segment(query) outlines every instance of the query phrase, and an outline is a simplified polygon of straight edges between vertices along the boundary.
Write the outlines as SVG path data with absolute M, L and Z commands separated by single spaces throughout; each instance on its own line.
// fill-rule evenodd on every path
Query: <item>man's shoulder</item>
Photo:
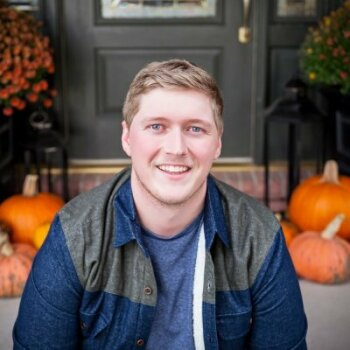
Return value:
M 220 194 L 230 241 L 234 270 L 235 279 L 233 284 L 235 289 L 242 290 L 250 288 L 256 279 L 258 273 L 267 257 L 269 252 L 274 246 L 280 227 L 279 223 L 274 214 L 258 200 L 236 189 L 225 183 L 215 179 L 216 185 Z
M 106 261 L 105 257 L 110 256 L 109 252 L 113 248 L 112 244 L 115 230 L 114 227 L 114 201 L 115 195 L 120 187 L 129 179 L 130 175 L 129 169 L 125 169 L 103 184 L 87 192 L 81 194 L 73 199 L 62 208 L 58 214 L 65 242 L 67 247 L 80 282 L 86 290 L 99 290 L 104 280 L 103 266 Z M 98 267 L 99 271 L 96 275 L 90 275 L 92 266 Z
M 72 254 L 78 252 L 85 247 L 87 242 L 90 247 L 95 249 L 105 240 L 114 233 L 114 201 L 115 195 L 122 184 L 123 184 L 129 179 L 130 175 L 129 169 L 125 169 L 111 178 L 110 180 L 95 188 L 79 195 L 66 204 L 58 213 L 62 229 L 68 248 Z
M 246 221 L 247 224 L 250 223 L 258 222 L 266 228 L 274 233 L 279 228 L 279 224 L 271 210 L 268 208 L 261 202 L 257 199 L 245 193 L 218 179 L 213 178 L 221 196 L 226 216 L 233 217 L 235 222 L 239 222 Z
M 69 220 L 72 216 L 75 220 L 81 217 L 97 211 L 102 210 L 109 202 L 113 200 L 115 194 L 118 190 L 121 185 L 130 177 L 130 170 L 131 169 L 127 168 L 116 174 L 110 179 L 98 186 L 88 191 L 81 193 L 68 202 L 60 211 L 59 214 L 61 221 Z

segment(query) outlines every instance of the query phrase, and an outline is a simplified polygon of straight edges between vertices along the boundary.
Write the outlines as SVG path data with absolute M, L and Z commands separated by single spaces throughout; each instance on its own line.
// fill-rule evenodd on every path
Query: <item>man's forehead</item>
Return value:
M 177 86 L 165 86 L 163 87 L 156 87 L 149 89 L 140 95 L 140 99 L 149 97 L 147 96 L 160 95 L 174 95 L 174 96 L 178 95 L 178 96 L 182 95 L 186 96 L 187 95 L 192 95 L 203 96 L 203 98 L 209 98 L 209 97 L 206 92 L 203 91 L 199 89 L 185 87 Z
M 135 117 L 140 116 L 144 118 L 164 118 L 181 117 L 189 119 L 197 119 L 199 120 L 204 119 L 210 121 L 214 120 L 214 115 L 211 102 L 208 96 L 195 90 L 185 89 L 169 89 L 159 88 L 159 89 L 151 91 L 141 97 L 139 107 Z

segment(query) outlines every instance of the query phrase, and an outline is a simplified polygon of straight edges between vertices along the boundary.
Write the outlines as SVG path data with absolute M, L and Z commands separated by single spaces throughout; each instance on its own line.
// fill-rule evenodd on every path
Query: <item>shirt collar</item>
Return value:
M 115 246 L 119 247 L 127 243 L 135 239 L 145 253 L 141 238 L 141 228 L 137 216 L 132 194 L 131 185 L 131 180 L 129 179 L 121 186 L 116 195 L 114 201 L 114 212 L 116 225 L 115 228 Z M 206 250 L 210 249 L 214 240 L 216 233 L 228 248 L 229 244 L 228 234 L 225 222 L 225 218 L 221 200 L 214 178 L 210 175 L 207 182 L 207 193 L 205 201 L 204 214 L 204 226 L 206 242 Z
M 211 247 L 214 240 L 216 233 L 224 244 L 229 247 L 230 243 L 229 242 L 228 233 L 226 225 L 226 221 L 223 208 L 220 194 L 213 177 L 209 174 L 207 182 L 207 192 L 204 211 L 204 224 L 206 243 L 206 248 L 208 251 Z

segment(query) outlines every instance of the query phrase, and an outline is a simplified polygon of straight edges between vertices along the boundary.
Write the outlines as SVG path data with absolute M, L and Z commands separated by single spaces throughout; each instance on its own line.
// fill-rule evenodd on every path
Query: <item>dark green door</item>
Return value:
M 120 146 L 122 112 L 122 105 L 129 83 L 136 72 L 148 62 L 176 57 L 190 60 L 205 68 L 215 76 L 222 91 L 225 102 L 225 128 L 222 157 L 228 160 L 250 162 L 253 156 L 254 122 L 251 111 L 253 83 L 252 74 L 252 43 L 242 44 L 238 41 L 238 29 L 243 23 L 243 0 L 210 0 L 188 1 L 193 9 L 197 4 L 202 12 L 210 5 L 214 4 L 215 13 L 211 15 L 186 16 L 177 14 L 178 17 L 160 17 L 146 18 L 142 15 L 137 18 L 115 18 L 113 12 L 118 5 L 126 7 L 134 3 L 149 4 L 149 9 L 169 10 L 173 1 L 165 1 L 161 9 L 157 5 L 163 1 L 67 0 L 59 3 L 63 66 L 64 116 L 68 125 L 70 158 L 84 161 L 97 160 L 104 162 L 126 158 Z M 186 1 L 174 1 L 179 4 Z M 134 10 L 140 5 L 134 4 Z

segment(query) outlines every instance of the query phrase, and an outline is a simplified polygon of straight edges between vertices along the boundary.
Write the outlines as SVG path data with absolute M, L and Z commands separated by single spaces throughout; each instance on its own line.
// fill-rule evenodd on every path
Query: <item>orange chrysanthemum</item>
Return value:
M 23 109 L 29 104 L 34 104 L 38 107 L 48 108 L 53 105 L 47 101 L 52 99 L 52 77 L 55 70 L 53 54 L 48 37 L 41 34 L 41 23 L 29 14 L 12 8 L 0 1 L 0 113 L 6 116 L 10 116 L 17 110 Z

